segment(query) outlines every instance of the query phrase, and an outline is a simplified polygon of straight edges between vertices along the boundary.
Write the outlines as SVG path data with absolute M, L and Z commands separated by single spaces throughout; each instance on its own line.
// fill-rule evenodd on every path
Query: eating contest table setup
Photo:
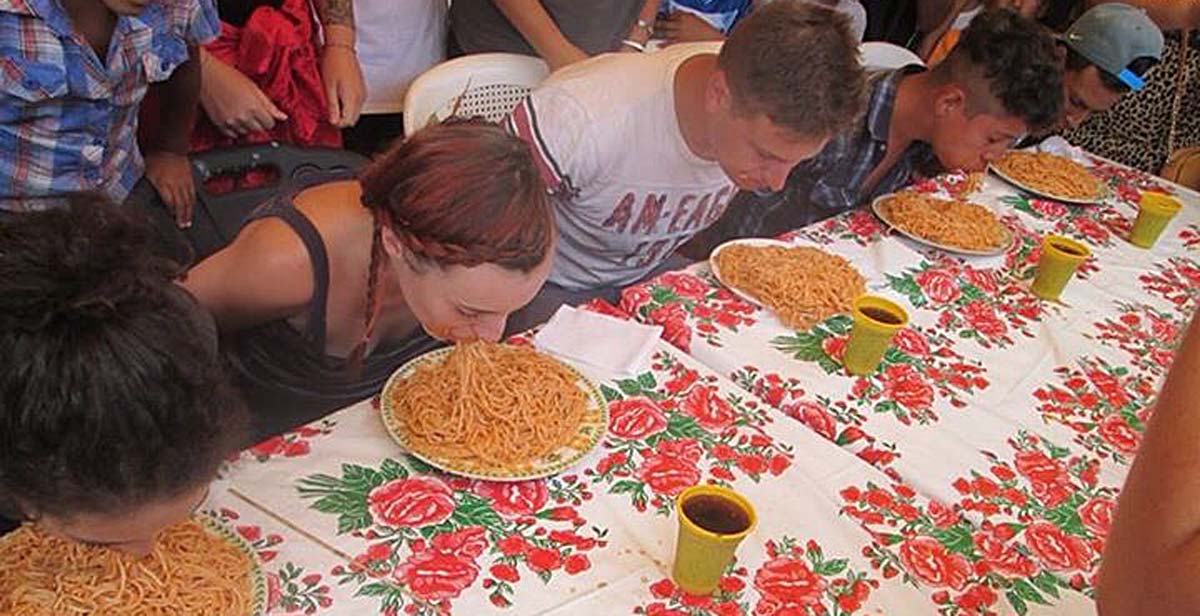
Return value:
M 719 283 L 706 262 L 624 289 L 619 306 L 591 303 L 590 310 L 663 328 L 642 369 L 624 375 L 565 359 L 596 387 L 606 419 L 596 429 L 597 447 L 549 477 L 519 481 L 480 480 L 443 472 L 403 451 L 382 421 L 379 400 L 365 401 L 253 447 L 228 466 L 210 509 L 256 551 L 266 576 L 267 610 L 277 614 L 640 614 L 644 615 L 1094 613 L 1093 586 L 1115 502 L 1177 344 L 1200 295 L 1200 195 L 1096 158 L 1091 170 L 1108 188 L 1103 202 L 1075 206 L 1018 190 L 996 176 L 947 175 L 911 186 L 916 193 L 959 196 L 994 209 L 1012 239 L 998 255 L 973 257 L 940 250 L 889 231 L 869 207 L 785 234 L 780 240 L 845 257 L 865 279 L 866 292 L 897 302 L 909 316 L 876 371 L 853 377 L 841 367 L 852 317 L 839 313 L 798 331 Z M 671 581 L 679 493 L 696 483 L 726 485 L 752 502 L 758 520 L 711 596 L 685 594 Z M 1030 291 L 1045 235 L 1072 237 L 1092 252 L 1056 301 L 1041 300 Z M 1142 190 L 1170 193 L 1184 206 L 1151 250 L 1127 242 Z

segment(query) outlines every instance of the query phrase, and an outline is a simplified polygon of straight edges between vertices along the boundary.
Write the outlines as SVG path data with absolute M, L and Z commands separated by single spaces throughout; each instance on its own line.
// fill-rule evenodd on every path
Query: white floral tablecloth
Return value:
M 580 370 L 602 384 L 612 418 L 604 444 L 576 468 L 548 480 L 505 484 L 446 477 L 404 454 L 386 435 L 374 406 L 367 401 L 251 449 L 232 465 L 215 510 L 260 550 L 270 579 L 272 613 L 371 614 L 643 614 L 652 616 L 850 614 L 1093 613 L 1092 585 L 1116 496 L 1181 333 L 1200 293 L 1200 197 L 1097 160 L 1116 195 L 1111 203 L 1080 209 L 1022 196 L 992 177 L 972 199 L 1001 209 L 1019 241 L 1002 257 L 960 260 L 885 234 L 869 212 L 852 213 L 785 236 L 844 255 L 861 268 L 871 289 L 906 303 L 912 317 L 878 374 L 863 378 L 844 376 L 838 363 L 850 322 L 839 316 L 799 333 L 715 285 L 703 264 L 625 290 L 619 307 L 595 304 L 591 308 L 666 327 L 651 370 L 632 379 Z M 671 507 L 675 494 L 695 482 L 724 482 L 750 497 L 761 519 L 712 598 L 682 595 L 668 580 L 676 523 Z M 1041 302 L 1028 293 L 1040 235 L 1062 232 L 1087 242 L 1095 253 L 1058 303 Z M 1142 188 L 1174 191 L 1187 205 L 1154 251 L 1138 250 L 1124 242 Z M 918 185 L 919 190 L 955 192 L 964 178 L 951 175 Z

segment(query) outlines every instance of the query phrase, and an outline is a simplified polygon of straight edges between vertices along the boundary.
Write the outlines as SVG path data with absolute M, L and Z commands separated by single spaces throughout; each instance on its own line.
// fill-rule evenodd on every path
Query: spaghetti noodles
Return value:
M 755 246 L 747 244 L 733 244 L 720 249 L 715 258 L 722 282 L 751 295 L 771 309 L 786 326 L 799 330 L 808 329 L 812 325 L 833 315 L 850 311 L 853 299 L 865 291 L 865 279 L 846 259 L 809 247 Z
M 587 393 L 577 385 L 578 377 L 575 372 L 555 359 L 528 347 L 484 342 L 470 342 L 457 344 L 440 363 L 427 363 L 418 367 L 389 392 L 392 413 L 412 450 L 423 455 L 452 462 L 457 466 L 478 469 L 514 469 L 529 465 L 568 444 L 577 436 L 588 407 Z
M 210 532 L 194 520 L 165 529 L 150 555 L 141 558 L 100 547 L 90 546 L 52 536 L 31 525 L 23 527 L 0 540 L 0 614 L 15 616 L 56 616 L 74 614 L 129 616 L 181 614 L 247 616 L 253 608 L 251 583 L 252 565 L 251 557 L 234 544 Z
M 968 250 L 987 250 L 1001 247 L 1008 236 L 1004 227 L 990 210 L 980 205 L 964 201 L 947 200 L 912 192 L 900 192 L 887 197 L 880 203 L 880 208 L 888 223 L 916 236 L 936 243 Z
M 1101 182 L 1082 165 L 1068 158 L 1045 152 L 1011 151 L 994 164 L 1002 173 L 1018 183 L 1046 196 L 1077 200 L 1102 199 L 1104 192 Z

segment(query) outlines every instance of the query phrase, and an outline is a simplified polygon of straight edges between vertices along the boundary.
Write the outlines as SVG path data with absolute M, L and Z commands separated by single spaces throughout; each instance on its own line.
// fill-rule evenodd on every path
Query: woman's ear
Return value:
M 407 259 L 409 251 L 404 245 L 394 231 L 385 225 L 380 227 L 381 240 L 385 252 L 391 259 Z

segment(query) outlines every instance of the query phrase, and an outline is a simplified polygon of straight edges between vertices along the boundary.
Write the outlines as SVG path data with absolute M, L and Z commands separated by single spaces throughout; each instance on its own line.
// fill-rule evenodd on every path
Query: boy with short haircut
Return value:
M 1053 36 L 1039 25 L 1006 10 L 986 11 L 974 19 L 946 60 L 929 71 L 918 65 L 872 73 L 868 78 L 869 99 L 867 112 L 857 127 L 833 139 L 819 155 L 795 167 L 783 192 L 767 196 L 739 193 L 725 218 L 688 248 L 698 252 L 736 237 L 771 236 L 834 216 L 908 184 L 917 174 L 932 175 L 947 170 L 981 171 L 1025 135 L 1053 125 L 1060 116 L 1063 98 L 1062 65 Z
M 14 213 L 62 206 L 68 193 L 95 191 L 120 204 L 144 175 L 175 214 L 176 222 L 185 226 L 190 221 L 195 189 L 186 155 L 199 92 L 199 65 L 193 61 L 196 46 L 217 36 L 219 25 L 212 0 L 0 0 L 0 109 L 0 212 Z M 162 81 L 163 126 L 161 139 L 144 159 L 137 145 L 137 114 L 148 85 Z
M 596 296 L 614 299 L 619 287 L 638 281 L 663 267 L 676 248 L 719 218 L 736 190 L 779 190 L 791 167 L 819 151 L 830 137 L 851 125 L 862 107 L 863 73 L 846 16 L 795 0 L 777 0 L 740 21 L 718 53 L 716 44 L 679 44 L 652 54 L 609 54 L 556 72 L 515 109 L 508 120 L 510 129 L 533 145 L 536 160 L 553 195 L 560 234 L 553 273 L 545 289 L 530 306 L 510 320 L 510 331 L 541 322 L 563 303 L 577 303 Z

